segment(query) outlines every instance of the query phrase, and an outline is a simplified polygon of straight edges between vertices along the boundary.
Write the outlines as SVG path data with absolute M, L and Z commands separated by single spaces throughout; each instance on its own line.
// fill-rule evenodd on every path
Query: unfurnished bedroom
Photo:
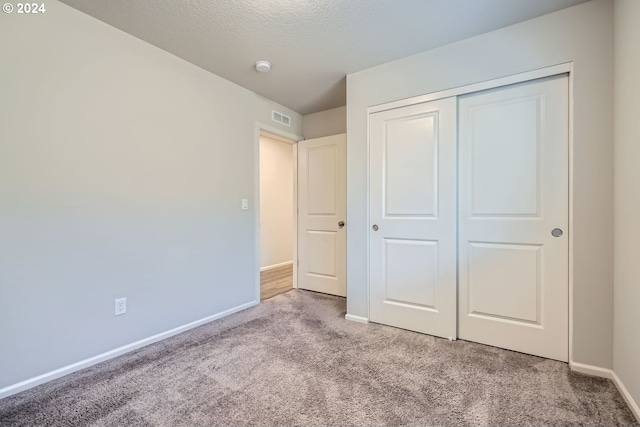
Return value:
M 636 243 L 640 238 L 639 148 L 640 0 L 261 0 L 181 1 L 47 0 L 29 4 L 7 0 L 0 15 L 0 426 L 640 426 L 640 278 Z

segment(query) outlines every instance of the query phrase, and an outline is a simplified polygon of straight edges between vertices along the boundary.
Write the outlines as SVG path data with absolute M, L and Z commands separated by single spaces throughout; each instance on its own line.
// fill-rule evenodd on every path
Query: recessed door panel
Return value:
M 468 297 L 468 315 L 491 317 L 498 321 L 506 320 L 531 324 L 540 324 L 540 311 L 542 288 L 541 260 L 542 246 L 538 245 L 527 245 L 509 244 L 470 242 L 468 252 L 468 264 L 469 268 L 468 281 L 469 290 Z
M 309 259 L 308 264 L 308 274 L 321 275 L 336 278 L 336 232 L 330 231 L 323 231 L 309 230 L 307 238 Z
M 310 197 L 307 198 L 309 215 L 336 215 L 336 190 L 337 168 L 337 145 L 311 147 L 306 150 L 307 158 L 308 172 L 307 170 L 308 184 L 306 190 Z
M 437 160 L 437 112 L 387 121 L 385 125 L 384 151 L 383 155 L 385 183 L 385 210 L 386 216 L 437 216 L 437 177 L 438 173 Z M 406 185 L 409 181 L 413 185 Z
M 438 270 L 438 249 L 437 242 L 400 239 L 385 239 L 384 246 L 385 250 L 384 259 L 385 266 L 384 277 L 386 293 L 386 298 L 385 302 L 409 304 L 419 307 L 434 309 Z
M 436 101 L 370 114 L 370 320 L 376 322 L 443 337 L 456 338 L 456 174 L 455 97 Z
M 540 181 L 539 158 L 542 120 L 542 93 L 531 96 L 527 96 L 479 105 L 468 110 L 468 125 L 470 129 L 468 142 L 471 155 L 472 190 L 472 214 L 483 216 L 538 216 Z

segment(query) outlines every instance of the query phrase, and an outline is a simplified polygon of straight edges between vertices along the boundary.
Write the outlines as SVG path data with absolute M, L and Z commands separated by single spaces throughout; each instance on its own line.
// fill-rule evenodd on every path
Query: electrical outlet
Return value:
M 115 300 L 115 316 L 126 314 L 126 298 L 120 298 Z

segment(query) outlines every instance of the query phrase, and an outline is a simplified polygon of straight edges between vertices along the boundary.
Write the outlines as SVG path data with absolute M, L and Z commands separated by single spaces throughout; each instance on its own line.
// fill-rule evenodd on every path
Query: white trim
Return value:
M 634 415 L 640 424 L 640 408 L 637 402 L 636 403 L 629 391 L 624 385 L 622 381 L 615 372 L 612 372 L 613 377 L 613 381 Z
M 570 362 L 569 365 L 573 371 L 589 375 L 605 378 L 612 380 L 615 385 L 639 423 L 640 421 L 640 408 L 622 381 L 613 370 L 585 364 L 574 362 Z
M 371 315 L 370 305 L 371 295 L 370 271 L 371 267 L 371 231 L 370 227 L 372 227 L 371 220 L 371 150 L 370 139 L 371 113 L 372 112 L 368 111 L 367 118 L 367 127 L 366 131 L 367 135 L 367 166 L 366 189 L 366 254 L 367 258 L 366 263 L 366 281 L 367 285 L 366 292 L 366 310 L 367 322 Z
M 570 73 L 572 68 L 572 63 L 564 63 L 556 65 L 513 75 L 458 87 L 405 99 L 368 107 L 368 114 L 379 112 L 440 99 L 468 94 L 480 91 L 523 82 L 565 73 Z
M 359 316 L 348 314 L 346 314 L 345 317 L 346 320 L 353 321 L 359 323 L 368 324 L 369 322 L 369 320 L 367 318 Z
M 268 266 L 262 267 L 260 269 L 261 272 L 275 269 L 286 266 L 291 265 L 293 265 L 293 261 L 287 261 L 285 262 L 284 262 Z
M 181 333 L 194 328 L 229 315 L 246 309 L 259 304 L 259 299 L 232 308 L 187 324 L 160 333 L 111 350 L 78 362 L 63 367 L 17 383 L 0 389 L 0 399 L 4 398 L 39 385 L 53 380 L 118 356 Z
M 292 205 L 293 212 L 292 216 L 293 220 L 293 251 L 292 249 L 293 257 L 293 282 L 292 284 L 294 289 L 298 289 L 298 143 L 292 145 L 293 185 L 293 207 Z
M 573 371 L 593 376 L 605 378 L 609 379 L 613 379 L 613 371 L 610 369 L 574 362 L 569 362 L 569 366 Z
M 254 203 L 254 263 L 258 268 L 254 268 L 254 297 L 259 301 L 261 297 L 260 260 L 260 185 L 260 138 L 261 128 L 257 122 L 254 131 L 255 148 L 254 153 L 254 195 L 253 199 Z
M 255 127 L 264 132 L 272 134 L 279 137 L 287 139 L 296 143 L 299 141 L 304 139 L 302 136 L 291 133 L 263 123 L 256 121 L 255 123 Z
M 568 212 L 569 216 L 568 221 L 568 299 L 569 304 L 568 308 L 569 344 L 568 360 L 573 360 L 573 339 L 574 325 L 573 321 L 574 305 L 574 236 L 573 231 L 574 219 L 574 181 L 573 177 L 574 169 L 574 94 L 573 86 L 574 84 L 573 63 L 570 63 L 570 69 L 568 77 L 568 82 L 569 98 L 568 102 L 569 110 L 568 115 L 569 119 L 568 130 L 568 147 L 569 151 L 568 156 L 569 163 L 568 168 L 568 195 L 569 201 Z

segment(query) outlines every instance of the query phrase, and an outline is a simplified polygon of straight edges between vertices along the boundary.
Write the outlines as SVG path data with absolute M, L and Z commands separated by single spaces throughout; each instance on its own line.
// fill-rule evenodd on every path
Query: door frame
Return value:
M 254 128 L 254 191 L 253 198 L 255 206 L 254 213 L 254 291 L 256 296 L 255 302 L 260 304 L 260 235 L 260 134 L 264 132 L 270 134 L 292 141 L 293 189 L 293 240 L 292 244 L 293 260 L 293 288 L 297 288 L 297 273 L 298 259 L 297 240 L 298 218 L 297 212 L 298 208 L 297 185 L 298 176 L 297 165 L 297 143 L 305 139 L 302 136 L 291 133 L 257 121 L 256 120 Z
M 568 154 L 569 161 L 568 168 L 568 198 L 569 202 L 568 235 L 568 304 L 569 365 L 574 364 L 573 355 L 573 308 L 574 286 L 574 252 L 573 223 L 573 207 L 574 133 L 573 66 L 573 62 L 568 62 L 551 66 L 499 78 L 453 88 L 372 106 L 367 108 L 367 182 L 366 189 L 367 205 L 366 209 L 367 215 L 367 231 L 371 221 L 370 209 L 371 197 L 370 193 L 371 177 L 370 120 L 372 114 L 378 112 L 399 108 L 449 97 L 465 95 L 477 92 L 562 74 L 568 74 L 569 93 Z M 370 317 L 371 282 L 370 277 L 371 258 L 370 249 L 370 233 L 367 233 L 366 245 L 367 249 L 367 290 L 366 294 L 367 306 L 367 318 L 356 320 L 367 322 Z

